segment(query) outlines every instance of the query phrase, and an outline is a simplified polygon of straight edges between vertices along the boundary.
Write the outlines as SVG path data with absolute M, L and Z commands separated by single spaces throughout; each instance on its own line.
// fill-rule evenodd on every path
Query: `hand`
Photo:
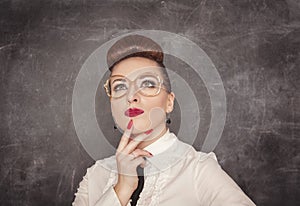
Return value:
M 118 171 L 118 182 L 114 188 L 119 199 L 122 205 L 127 205 L 128 202 L 132 194 L 138 185 L 138 179 L 136 170 L 137 166 L 145 167 L 145 162 L 144 157 L 152 157 L 152 154 L 147 151 L 137 148 L 140 142 L 148 136 L 152 132 L 147 132 L 138 136 L 134 139 L 130 140 L 131 133 L 133 129 L 132 119 L 130 121 L 126 129 L 122 136 L 119 144 L 117 149 L 116 156 Z M 140 140 L 134 140 L 138 138 Z

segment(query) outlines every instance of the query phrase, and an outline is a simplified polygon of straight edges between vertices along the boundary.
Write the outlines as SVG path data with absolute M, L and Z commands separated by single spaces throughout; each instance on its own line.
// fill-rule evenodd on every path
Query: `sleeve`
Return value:
M 75 198 L 73 204 L 72 202 L 72 206 L 87 206 L 89 205 L 88 190 L 88 174 L 87 174 L 82 178 L 84 179 L 80 182 L 79 187 L 77 190 L 77 193 L 75 193 Z
M 210 153 L 204 158 L 200 158 L 197 168 L 196 173 L 195 181 L 196 185 L 196 189 L 198 197 L 200 203 L 204 203 L 211 206 L 220 206 L 218 205 L 227 206 L 255 206 L 255 205 L 240 188 L 229 176 L 221 167 L 218 163 L 216 157 L 214 153 Z
M 99 170 L 95 170 L 95 164 L 94 166 L 88 169 L 86 174 L 83 178 L 83 179 L 80 183 L 76 193 L 75 194 L 75 198 L 72 204 L 72 206 L 101 206 L 105 205 L 116 206 L 121 206 L 121 205 L 112 185 L 107 188 L 103 185 L 109 180 L 106 179 L 107 175 L 99 173 Z M 104 172 L 105 173 L 106 172 L 102 170 L 102 172 Z

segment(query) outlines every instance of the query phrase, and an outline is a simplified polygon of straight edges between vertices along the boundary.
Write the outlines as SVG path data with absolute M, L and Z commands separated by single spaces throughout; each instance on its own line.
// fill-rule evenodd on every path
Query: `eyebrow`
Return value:
M 119 78 L 114 80 L 110 83 L 112 84 L 117 81 L 121 81 L 123 82 L 127 81 L 123 78 Z

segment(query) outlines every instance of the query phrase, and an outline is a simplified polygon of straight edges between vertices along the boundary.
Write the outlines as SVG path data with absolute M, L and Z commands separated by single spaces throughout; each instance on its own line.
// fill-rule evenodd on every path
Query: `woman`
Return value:
M 173 110 L 175 95 L 171 90 L 170 81 L 163 62 L 163 52 L 160 46 L 151 39 L 138 35 L 130 35 L 119 40 L 108 50 L 107 61 L 111 74 L 105 85 L 106 92 L 110 99 L 112 115 L 117 126 L 123 133 L 117 149 L 116 155 L 106 159 L 97 161 L 92 167 L 88 169 L 75 195 L 74 206 L 101 205 L 117 206 L 134 205 L 154 205 L 171 206 L 187 205 L 191 206 L 210 205 L 255 205 L 219 166 L 214 153 L 207 154 L 195 151 L 193 147 L 182 142 L 165 125 L 171 121 L 166 117 Z

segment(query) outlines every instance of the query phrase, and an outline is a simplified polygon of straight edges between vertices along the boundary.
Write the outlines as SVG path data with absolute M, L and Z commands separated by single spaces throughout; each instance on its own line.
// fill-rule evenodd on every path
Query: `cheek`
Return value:
M 162 108 L 158 107 L 156 108 L 154 108 L 150 110 L 149 115 L 149 120 L 151 123 L 153 129 L 154 126 L 154 128 L 158 126 L 158 125 L 165 124 L 166 114 L 164 110 Z
M 164 96 L 157 96 L 157 98 L 154 97 L 150 98 L 146 98 L 142 100 L 142 104 L 145 105 L 144 110 L 145 108 L 147 112 L 144 114 L 143 118 L 139 118 L 134 121 L 134 125 L 137 130 L 142 131 L 147 131 L 147 130 L 156 128 L 165 124 L 166 114 L 165 108 L 166 102 Z
M 129 118 L 124 115 L 124 110 L 125 112 L 126 108 L 121 106 L 126 104 L 119 101 L 113 101 L 112 100 L 111 105 L 112 116 L 117 126 L 121 128 L 123 130 L 125 130 L 127 126 L 129 119 Z
M 146 131 L 150 129 L 153 129 L 159 126 L 160 125 L 165 124 L 165 119 L 166 117 L 165 112 L 162 108 L 158 107 L 155 108 L 151 108 L 148 112 L 149 113 L 145 114 L 143 118 L 139 118 L 134 120 L 134 129 L 136 129 L 137 130 L 133 132 L 139 132 Z

